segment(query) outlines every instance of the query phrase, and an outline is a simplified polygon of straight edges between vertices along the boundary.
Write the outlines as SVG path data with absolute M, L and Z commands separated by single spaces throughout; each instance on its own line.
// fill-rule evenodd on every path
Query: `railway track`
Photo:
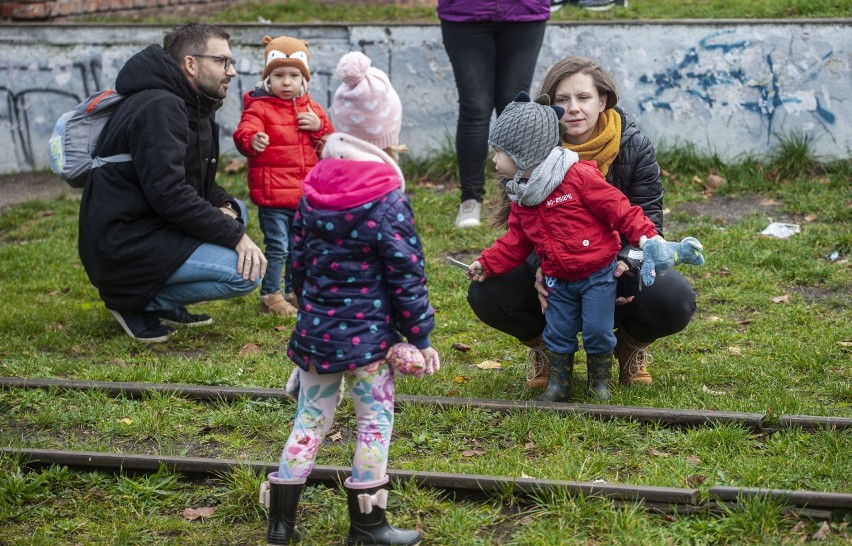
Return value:
M 544 479 L 400 470 L 388 469 L 388 474 L 393 481 L 413 482 L 420 487 L 439 489 L 460 498 L 479 499 L 510 494 L 522 499 L 550 493 L 565 493 L 571 496 L 606 498 L 618 505 L 640 503 L 648 510 L 666 513 L 690 513 L 720 509 L 724 505 L 735 504 L 745 499 L 760 498 L 774 499 L 793 511 L 815 519 L 830 520 L 837 514 L 852 512 L 852 493 L 843 493 L 720 486 L 710 487 L 704 496 L 698 489 Z M 27 466 L 60 465 L 78 469 L 117 472 L 157 472 L 162 465 L 188 476 L 217 477 L 237 467 L 250 468 L 261 475 L 276 471 L 279 463 L 271 462 L 205 458 L 14 448 L 0 448 L 0 455 L 19 457 Z M 350 474 L 350 467 L 316 465 L 308 480 L 308 484 L 336 487 Z
M 554 412 L 561 415 L 582 415 L 602 419 L 618 419 L 660 423 L 672 426 L 698 426 L 714 424 L 739 424 L 756 431 L 767 431 L 790 428 L 816 429 L 821 428 L 852 429 L 852 418 L 799 415 L 782 415 L 775 420 L 769 418 L 766 414 L 756 413 L 646 407 L 527 401 L 409 395 L 399 394 L 395 397 L 397 405 L 413 404 L 444 408 L 476 408 L 502 413 L 535 408 Z M 114 396 L 123 396 L 138 398 L 153 393 L 170 394 L 193 400 L 214 401 L 226 401 L 244 398 L 259 400 L 271 399 L 286 400 L 292 398 L 281 389 L 246 387 L 229 387 L 181 384 L 66 380 L 0 377 L 0 389 L 8 388 L 51 389 L 80 391 L 99 390 Z
M 390 477 L 397 481 L 413 481 L 419 486 L 439 489 L 463 498 L 481 498 L 511 494 L 523 498 L 559 491 L 572 496 L 603 497 L 619 504 L 641 503 L 646 509 L 667 513 L 693 513 L 698 511 L 717 510 L 726 505 L 757 497 L 774 499 L 794 511 L 815 519 L 832 519 L 835 514 L 852 512 L 852 493 L 717 486 L 702 492 L 696 489 L 542 479 L 400 470 L 387 470 Z M 509 412 L 536 408 L 565 415 L 583 415 L 604 419 L 627 419 L 658 422 L 674 426 L 695 426 L 723 423 L 736 423 L 761 431 L 798 427 L 815 429 L 821 427 L 852 428 L 852 419 L 800 415 L 782 416 L 769 426 L 765 414 L 700 410 L 666 409 L 646 407 L 612 406 L 405 395 L 396 395 L 397 404 L 420 404 L 443 408 L 457 407 L 480 408 L 497 412 Z M 278 462 L 246 461 L 222 459 L 34 449 L 6 447 L 0 449 L 0 454 L 18 457 L 29 466 L 63 465 L 74 468 L 107 471 L 155 472 L 163 465 L 183 474 L 193 476 L 218 476 L 236 467 L 249 467 L 260 474 L 277 470 Z M 111 382 L 13 378 L 0 378 L 0 389 L 28 388 L 81 391 L 100 390 L 116 396 L 141 397 L 151 393 L 165 393 L 201 401 L 249 399 L 290 399 L 282 389 L 151 383 Z M 335 487 L 349 475 L 349 467 L 315 466 L 308 483 Z

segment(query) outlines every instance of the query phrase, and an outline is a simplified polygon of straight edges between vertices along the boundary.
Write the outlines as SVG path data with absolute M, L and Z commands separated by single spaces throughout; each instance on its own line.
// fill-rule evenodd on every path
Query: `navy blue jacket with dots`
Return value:
M 363 366 L 384 358 L 388 349 L 403 338 L 422 349 L 430 346 L 429 334 L 434 327 L 434 311 L 429 302 L 422 245 L 416 230 L 411 206 L 400 186 L 400 181 L 395 169 L 383 163 L 337 159 L 323 159 L 312 170 L 303 183 L 304 194 L 298 206 L 293 225 L 294 244 L 292 265 L 294 290 L 299 298 L 299 310 L 287 354 L 297 365 L 306 371 L 312 363 L 318 373 L 335 373 Z

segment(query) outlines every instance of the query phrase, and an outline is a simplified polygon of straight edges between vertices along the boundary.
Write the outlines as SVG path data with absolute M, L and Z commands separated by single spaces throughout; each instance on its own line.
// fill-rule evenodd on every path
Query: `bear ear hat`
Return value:
M 534 102 L 542 105 L 549 106 L 554 110 L 559 120 L 559 131 L 560 141 L 565 134 L 566 134 L 568 130 L 568 125 L 561 121 L 561 119 L 565 112 L 564 108 L 555 105 L 551 105 L 551 101 L 548 94 L 542 94 L 537 97 Z

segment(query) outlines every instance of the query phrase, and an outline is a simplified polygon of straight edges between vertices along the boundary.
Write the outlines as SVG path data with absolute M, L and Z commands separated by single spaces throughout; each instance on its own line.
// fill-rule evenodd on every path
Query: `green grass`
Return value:
M 550 22 L 629 20 L 714 19 L 771 19 L 852 17 L 852 4 L 838 0 L 757 0 L 749 2 L 734 0 L 695 0 L 686 2 L 679 0 L 629 0 L 627 8 L 617 7 L 604 12 L 586 10 L 574 4 L 566 4 L 559 10 L 551 14 Z M 398 6 L 394 3 L 363 3 L 352 5 L 346 2 L 316 2 L 309 0 L 293 0 L 280 2 L 252 1 L 233 2 L 230 8 L 203 17 L 207 21 L 217 23 L 255 23 L 261 20 L 277 24 L 320 23 L 366 23 L 371 24 L 392 23 L 419 24 L 439 22 L 434 7 Z M 170 15 L 167 11 L 158 15 L 132 19 L 139 22 L 172 24 L 185 21 L 187 17 Z M 125 22 L 128 18 L 96 16 L 77 19 L 98 22 Z
M 654 384 L 651 388 L 615 388 L 612 404 L 754 412 L 771 416 L 802 414 L 852 417 L 852 323 L 849 256 L 852 251 L 850 160 L 822 164 L 807 140 L 787 135 L 773 157 L 726 164 L 683 147 L 659 150 L 665 177 L 668 239 L 695 234 L 705 246 L 706 265 L 680 268 L 698 293 L 699 309 L 687 330 L 652 345 Z M 852 431 L 791 429 L 760 435 L 735 424 L 671 429 L 657 424 L 555 416 L 545 411 L 519 411 L 505 415 L 469 408 L 438 410 L 406 404 L 397 415 L 389 466 L 398 469 L 697 488 L 703 492 L 713 485 L 851 492 Z M 0 317 L 0 372 L 1 376 L 283 387 L 292 365 L 283 354 L 293 320 L 258 314 L 256 296 L 194 306 L 216 317 L 211 327 L 181 330 L 165 344 L 141 345 L 129 339 L 103 307 L 81 267 L 76 252 L 76 200 L 19 204 L 0 213 L 0 281 L 6 310 Z M 192 480 L 165 470 L 146 476 L 71 471 L 60 467 L 32 471 L 15 458 L 0 458 L 0 541 L 3 545 L 150 544 L 263 544 L 264 513 L 254 498 L 262 477 L 242 468 L 211 480 Z M 598 499 L 548 495 L 527 502 L 506 493 L 484 502 L 453 502 L 439 492 L 404 484 L 394 498 L 393 523 L 421 527 L 431 545 L 668 544 L 778 544 L 813 537 L 821 523 L 787 514 L 777 502 L 756 499 L 722 511 L 663 515 Z M 294 405 L 278 401 L 197 402 L 154 393 L 135 400 L 97 392 L 9 389 L 0 391 L 0 446 L 276 461 L 292 424 Z M 432 338 L 442 357 L 442 372 L 426 379 L 402 378 L 398 393 L 527 400 L 535 395 L 524 387 L 524 347 L 478 322 L 465 302 L 466 282 L 461 271 L 444 265 L 445 255 L 471 259 L 501 233 L 486 226 L 461 232 L 451 227 L 457 206 L 451 141 L 429 159 L 402 162 L 422 239 L 437 326 Z M 299 514 L 307 544 L 340 544 L 348 525 L 341 491 L 320 487 L 307 489 Z M 349 466 L 353 447 L 354 411 L 345 400 L 317 464 Z M 772 219 L 799 222 L 803 232 L 783 241 L 758 234 Z M 846 544 L 851 538 L 848 515 L 832 523 L 826 544 Z M 244 171 L 220 179 L 234 194 L 246 198 Z M 193 523 L 180 516 L 185 508 L 216 507 L 211 517 Z M 713 171 L 728 181 L 708 197 L 701 183 Z M 475 365 L 487 359 L 501 363 L 499 370 L 482 370 Z M 455 342 L 470 346 L 468 353 L 452 349 Z M 585 380 L 581 355 L 576 381 Z M 735 214 L 737 202 L 753 204 Z M 759 204 L 771 203 L 773 219 Z M 255 222 L 249 234 L 262 239 Z

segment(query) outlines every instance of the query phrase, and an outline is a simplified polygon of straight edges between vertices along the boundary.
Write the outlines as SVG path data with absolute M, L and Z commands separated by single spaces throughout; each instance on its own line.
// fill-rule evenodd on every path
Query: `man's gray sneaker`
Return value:
M 481 203 L 474 199 L 469 199 L 462 202 L 459 207 L 459 211 L 455 221 L 455 226 L 459 228 L 478 227 L 480 223 Z

